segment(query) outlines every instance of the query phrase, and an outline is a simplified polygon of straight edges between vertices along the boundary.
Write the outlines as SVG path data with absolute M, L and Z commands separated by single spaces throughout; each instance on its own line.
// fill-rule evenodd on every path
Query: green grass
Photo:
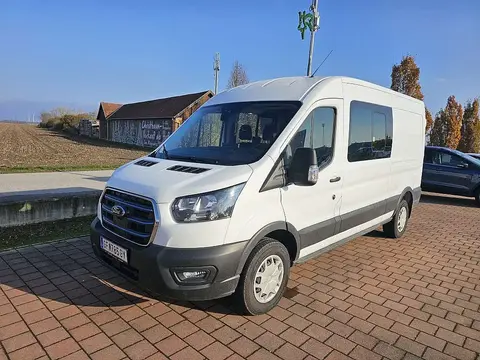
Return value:
M 59 240 L 63 240 L 88 235 L 90 231 L 90 225 L 95 216 L 86 216 L 77 218 L 34 224 L 4 228 L 0 228 L 0 250 L 9 249 L 34 244 L 44 243 Z
M 78 171 L 86 171 L 109 170 L 114 170 L 124 164 L 113 165 L 109 164 L 110 165 L 86 165 L 76 166 L 50 165 L 46 166 L 24 167 L 0 167 L 0 174 L 19 173 L 26 173 L 49 172 L 55 172 Z

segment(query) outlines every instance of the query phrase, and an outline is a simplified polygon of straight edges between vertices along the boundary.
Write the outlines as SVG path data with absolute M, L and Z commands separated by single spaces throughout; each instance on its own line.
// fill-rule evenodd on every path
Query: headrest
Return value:
M 241 126 L 239 132 L 239 136 L 240 140 L 252 140 L 252 129 L 250 125 L 245 124 Z
M 262 136 L 264 141 L 268 141 L 269 142 L 273 141 L 273 140 L 275 133 L 275 128 L 272 123 L 264 127 Z

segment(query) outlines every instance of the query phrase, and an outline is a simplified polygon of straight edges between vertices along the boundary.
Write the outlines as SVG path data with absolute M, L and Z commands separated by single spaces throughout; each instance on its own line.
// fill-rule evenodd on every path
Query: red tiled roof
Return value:
M 109 117 L 109 119 L 135 119 L 158 118 L 173 118 L 190 105 L 209 92 L 213 96 L 212 92 L 208 90 L 197 93 L 183 95 L 166 98 L 147 101 L 127 104 L 122 106 Z
M 101 106 L 103 109 L 105 117 L 107 117 L 117 110 L 123 105 L 121 104 L 111 103 L 105 102 L 101 102 Z

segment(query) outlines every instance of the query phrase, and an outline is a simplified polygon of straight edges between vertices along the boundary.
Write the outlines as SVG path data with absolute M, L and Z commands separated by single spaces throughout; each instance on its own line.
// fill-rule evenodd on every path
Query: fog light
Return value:
M 178 272 L 177 275 L 180 281 L 183 281 L 191 279 L 205 279 L 208 275 L 208 271 L 204 270 L 200 270 L 202 271 L 188 271 Z
M 216 268 L 207 266 L 209 267 L 193 268 L 173 269 L 173 273 L 176 281 L 182 284 L 205 284 L 211 282 L 216 273 Z

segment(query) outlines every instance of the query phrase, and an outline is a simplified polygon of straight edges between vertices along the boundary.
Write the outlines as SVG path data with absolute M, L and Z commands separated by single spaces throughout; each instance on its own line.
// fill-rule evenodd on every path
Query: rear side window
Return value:
M 350 131 L 349 135 L 348 162 L 364 161 L 385 158 L 390 158 L 393 144 L 393 121 L 392 108 L 375 104 L 357 101 L 352 101 L 350 107 Z

